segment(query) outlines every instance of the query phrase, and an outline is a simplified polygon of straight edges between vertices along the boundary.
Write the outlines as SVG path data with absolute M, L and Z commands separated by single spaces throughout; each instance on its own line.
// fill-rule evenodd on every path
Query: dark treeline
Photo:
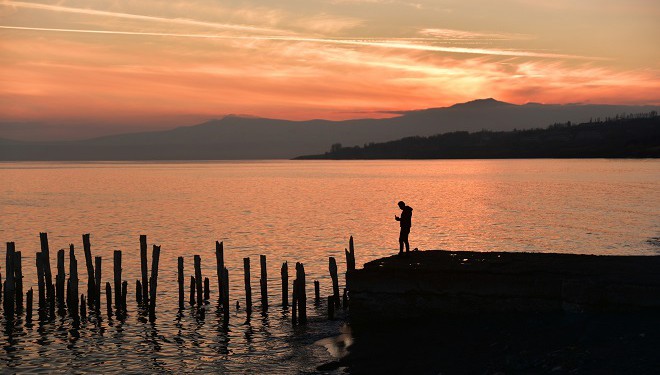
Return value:
M 656 111 L 647 113 L 622 115 L 602 120 L 598 118 L 582 124 L 556 123 L 544 129 L 538 129 L 503 131 L 491 131 L 485 130 L 471 133 L 464 131 L 452 132 L 426 137 L 409 137 L 394 141 L 382 143 L 373 143 L 352 147 L 343 147 L 339 144 L 333 144 L 330 151 L 320 155 L 301 156 L 297 159 L 435 159 L 474 158 L 660 158 L 660 117 Z

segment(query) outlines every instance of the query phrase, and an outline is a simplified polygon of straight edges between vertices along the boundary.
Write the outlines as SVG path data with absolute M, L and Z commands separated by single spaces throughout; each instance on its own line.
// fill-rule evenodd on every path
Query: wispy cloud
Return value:
M 460 30 L 435 28 L 426 28 L 419 30 L 419 34 L 436 38 L 448 40 L 526 40 L 533 39 L 532 35 L 508 33 L 489 33 Z
M 66 7 L 66 6 L 14 1 L 3 1 L 0 5 L 21 8 L 59 12 L 118 18 L 173 24 L 204 27 L 208 28 L 260 33 L 277 34 L 293 34 L 289 31 L 280 29 L 248 25 L 208 22 L 182 18 L 170 18 L 147 15 L 143 15 L 119 12 L 115 12 L 105 11 L 83 8 Z
M 292 42 L 303 42 L 355 46 L 361 46 L 394 49 L 433 52 L 502 56 L 544 58 L 575 59 L 602 60 L 601 58 L 564 54 L 529 51 L 460 47 L 451 47 L 414 43 L 396 42 L 365 39 L 339 39 L 289 36 L 242 36 L 206 34 L 179 33 L 146 32 L 111 30 L 68 29 L 60 28 L 27 27 L 0 25 L 0 29 L 5 29 L 73 33 L 117 35 L 148 36 L 211 39 L 240 40 L 279 41 Z

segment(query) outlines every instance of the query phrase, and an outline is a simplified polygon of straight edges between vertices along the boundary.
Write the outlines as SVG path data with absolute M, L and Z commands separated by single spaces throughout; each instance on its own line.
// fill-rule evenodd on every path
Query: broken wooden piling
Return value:
M 298 280 L 294 279 L 292 285 L 293 283 L 292 290 L 292 296 L 291 313 L 292 325 L 297 325 L 298 321 L 297 317 L 298 305 Z
M 127 295 L 128 284 L 127 280 L 122 282 L 121 295 L 121 310 L 122 316 L 125 316 L 127 312 L 127 303 L 126 305 Z
M 178 293 L 179 309 L 184 309 L 184 293 L 185 295 L 184 286 L 184 259 L 181 255 L 178 258 L 177 276 L 178 286 Z
M 6 272 L 6 279 L 4 289 L 4 310 L 5 318 L 9 320 L 14 318 L 15 310 L 15 300 L 16 298 L 14 262 L 15 244 L 14 242 L 7 242 L 6 246 L 6 264 L 5 268 Z
M 223 312 L 223 325 L 227 328 L 229 321 L 229 279 L 227 267 L 223 267 L 222 274 L 223 300 L 222 298 Z
M 145 307 L 148 305 L 149 291 L 148 271 L 147 246 L 147 235 L 140 235 L 139 239 L 140 245 L 141 274 L 142 280 L 141 279 L 142 293 L 142 303 Z
M 246 299 L 246 312 L 249 316 L 252 311 L 252 296 L 250 280 L 250 258 L 243 258 L 244 264 L 244 279 Z
M 47 233 L 40 233 L 40 237 L 41 251 L 43 255 L 44 274 L 45 278 L 45 285 L 48 302 L 55 301 L 55 293 L 54 286 L 52 280 L 52 275 L 50 266 L 49 247 L 48 242 Z
M 286 261 L 282 264 L 281 271 L 281 277 L 282 299 L 282 307 L 287 309 L 288 305 L 288 264 Z
M 205 277 L 204 280 L 204 297 L 203 299 L 205 304 L 208 303 L 208 302 L 210 298 L 210 281 L 208 277 Z
M 190 286 L 189 299 L 189 303 L 191 306 L 195 305 L 195 290 L 196 286 L 195 282 L 195 278 L 196 277 L 192 276 L 190 278 Z
M 315 304 L 317 307 L 320 303 L 320 284 L 318 280 L 315 280 L 314 282 L 315 294 Z
M 57 254 L 57 264 L 56 287 L 56 295 L 58 310 L 63 311 L 66 306 L 65 301 L 65 285 L 66 281 L 65 260 L 65 253 L 64 249 L 60 249 Z
M 70 254 L 69 258 L 70 262 L 69 279 L 69 290 L 68 294 L 69 298 L 68 305 L 69 309 L 69 315 L 74 319 L 78 319 L 79 315 L 78 292 L 79 279 L 78 274 L 77 260 L 76 258 L 73 244 L 70 244 Z
M 42 258 L 43 254 L 41 252 L 37 252 L 36 255 L 37 285 L 38 283 L 38 305 L 39 303 L 38 311 L 38 315 L 40 320 L 42 320 L 44 316 L 46 306 L 45 287 L 45 280 L 43 268 L 43 262 Z M 5 291 L 6 291 L 8 287 L 6 284 Z M 5 303 L 7 303 L 6 296 L 5 298 Z M 7 312 L 4 313 L 7 314 Z
M 93 260 L 91 252 L 90 238 L 90 234 L 83 234 L 82 236 L 87 274 L 88 278 L 87 283 L 87 297 L 86 301 L 90 306 L 94 304 L 96 300 L 95 294 L 96 294 L 95 274 Z
M 218 282 L 219 300 L 220 304 L 224 304 L 223 293 L 222 295 L 223 288 L 222 283 L 224 267 L 224 255 L 223 242 L 216 241 L 216 249 L 215 253 L 216 257 L 216 267 Z
M 260 282 L 261 302 L 262 306 L 262 311 L 265 312 L 268 310 L 268 303 L 267 280 L 267 272 L 266 255 L 260 255 L 260 269 L 261 273 Z
M 155 312 L 156 306 L 157 289 L 158 275 L 159 266 L 160 250 L 160 246 L 154 245 L 153 244 L 152 259 L 151 278 L 149 282 L 149 290 L 150 294 L 149 299 L 149 318 L 150 322 L 154 322 L 156 318 Z
M 94 303 L 95 307 L 95 311 L 98 313 L 101 308 L 101 300 L 102 266 L 102 256 L 95 256 L 95 269 L 94 267 L 95 274 L 94 276 L 95 280 L 94 287 L 95 285 L 95 299 Z
M 337 266 L 336 261 L 334 257 L 329 257 L 329 271 L 331 276 L 333 288 L 333 296 L 335 300 L 335 307 L 340 307 L 338 277 L 337 270 Z
M 112 317 L 112 288 L 110 282 L 106 282 L 105 290 L 106 296 L 106 306 L 107 314 L 108 318 Z
M 299 322 L 304 325 L 307 321 L 306 304 L 306 277 L 304 268 L 304 264 L 298 262 L 296 265 L 297 292 Z
M 136 280 L 136 301 L 138 305 L 141 305 L 143 299 L 142 296 L 142 286 L 140 280 Z
M 114 305 L 117 316 L 119 316 L 122 309 L 122 295 L 121 286 L 122 282 L 121 278 L 122 274 L 122 254 L 121 250 L 115 250 L 113 254 L 113 266 L 114 294 Z
M 33 300 L 33 290 L 34 289 L 30 288 L 27 293 L 26 296 L 26 306 L 25 315 L 26 323 L 30 323 L 32 320 Z
M 197 303 L 197 307 L 202 306 L 203 302 L 203 280 L 201 270 L 201 257 L 198 255 L 194 255 L 194 263 L 195 279 L 196 287 Z
M 347 272 L 350 271 L 355 270 L 355 262 L 354 243 L 353 236 L 350 236 L 349 243 L 349 250 L 345 250 L 347 268 Z
M 15 251 L 13 258 L 14 275 L 15 289 L 15 293 L 16 313 L 20 314 L 23 310 L 23 283 L 22 260 L 21 251 Z

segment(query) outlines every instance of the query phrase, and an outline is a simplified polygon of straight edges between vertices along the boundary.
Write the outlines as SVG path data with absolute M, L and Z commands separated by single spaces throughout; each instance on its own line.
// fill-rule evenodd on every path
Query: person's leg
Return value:
M 405 245 L 406 251 L 407 254 L 410 250 L 409 239 L 408 240 L 410 229 L 407 229 L 405 233 L 405 235 L 403 241 Z
M 403 254 L 404 244 L 404 228 L 401 228 L 400 233 L 399 240 L 400 250 L 399 254 Z

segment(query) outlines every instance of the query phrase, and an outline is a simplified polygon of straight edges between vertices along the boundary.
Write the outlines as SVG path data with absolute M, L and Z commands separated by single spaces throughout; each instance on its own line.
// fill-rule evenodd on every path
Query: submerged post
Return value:
M 41 251 L 43 255 L 43 260 L 45 280 L 45 285 L 47 296 L 48 302 L 55 301 L 54 291 L 54 287 L 52 281 L 52 275 L 50 266 L 49 249 L 47 233 L 40 233 Z
M 112 288 L 110 282 L 106 282 L 105 290 L 106 296 L 106 304 L 107 314 L 108 318 L 112 317 Z
M 335 300 L 335 307 L 339 307 L 340 302 L 339 301 L 339 288 L 338 283 L 337 266 L 336 261 L 334 257 L 329 257 L 329 271 L 331 276 L 333 287 L 333 296 Z
M 79 279 L 78 275 L 77 260 L 76 258 L 73 244 L 70 244 L 70 254 L 69 258 L 70 262 L 69 281 L 69 299 L 68 303 L 69 311 L 69 315 L 74 319 L 78 319 L 79 308 L 78 299 L 79 294 L 78 291 Z
M 113 256 L 114 254 L 114 270 L 114 304 L 118 317 L 122 308 L 121 282 L 122 268 L 122 254 L 121 250 L 115 250 Z
M 94 303 L 95 307 L 95 311 L 98 313 L 101 309 L 101 286 L 102 280 L 101 282 L 102 276 L 102 256 L 95 256 L 95 281 L 94 285 L 96 289 L 95 292 L 95 297 L 96 299 Z
M 177 275 L 178 287 L 178 292 L 179 309 L 183 309 L 184 307 L 184 271 L 184 259 L 181 255 L 178 258 L 178 265 L 177 269 L 178 271 Z
M 121 295 L 121 316 L 125 317 L 127 312 L 127 302 L 126 304 L 127 296 L 128 282 L 123 280 L 122 284 Z
M 261 271 L 260 284 L 261 297 L 262 311 L 266 312 L 268 309 L 267 281 L 267 272 L 266 255 L 260 255 L 260 267 Z
M 210 281 L 208 277 L 205 277 L 204 280 L 204 303 L 207 304 L 210 298 Z
M 282 295 L 282 307 L 284 308 L 288 307 L 288 264 L 289 263 L 285 262 L 282 265 L 281 269 Z
M 201 257 L 198 255 L 194 255 L 195 282 L 196 282 L 197 305 L 202 307 L 203 301 L 203 280 L 201 270 Z
M 25 310 L 26 318 L 26 323 L 30 323 L 32 320 L 33 300 L 33 290 L 34 289 L 30 288 L 27 293 L 26 296 L 26 312 Z
M 349 243 L 349 250 L 345 250 L 346 259 L 347 267 L 347 272 L 350 271 L 355 270 L 355 260 L 354 247 L 354 243 L 353 236 L 350 236 Z
M 317 307 L 320 303 L 320 285 L 318 280 L 315 280 L 314 282 L 315 294 L 315 305 L 317 305 Z
M 298 321 L 297 317 L 298 295 L 298 280 L 294 278 L 293 282 L 292 291 L 292 301 L 291 308 L 292 306 L 291 313 L 292 325 L 297 325 Z
M 142 304 L 146 307 L 148 303 L 149 295 L 148 267 L 147 252 L 147 235 L 140 235 L 139 239 L 140 243 L 140 251 L 141 269 L 141 273 L 142 281 L 141 279 L 142 293 Z
M 195 282 L 195 278 L 196 277 L 192 276 L 190 278 L 190 286 L 189 299 L 189 303 L 192 307 L 195 303 L 195 289 L 196 285 Z
M 307 322 L 306 305 L 306 277 L 303 263 L 296 263 L 296 274 L 298 287 L 297 294 L 298 308 L 299 320 L 301 324 L 305 324 Z
M 63 310 L 65 307 L 65 280 L 66 276 L 65 267 L 65 254 L 64 249 L 60 249 L 57 254 L 57 265 L 56 288 L 56 294 L 58 309 Z
M 154 322 L 156 318 L 155 314 L 156 304 L 157 289 L 158 275 L 159 264 L 160 250 L 160 246 L 153 245 L 152 258 L 152 264 L 150 285 L 149 308 L 149 318 L 150 322 Z
M 14 275 L 15 285 L 15 290 L 16 312 L 20 314 L 23 310 L 23 283 L 22 260 L 21 251 L 14 251 L 13 263 L 15 276 Z
M 229 302 L 229 282 L 228 271 L 225 266 L 222 271 L 223 301 L 222 299 L 224 321 L 223 324 L 225 327 L 228 326 L 229 320 L 229 311 L 230 307 Z
M 4 290 L 4 313 L 6 319 L 13 319 L 15 311 L 15 297 L 16 297 L 14 264 L 15 242 L 7 242 L 6 259 L 6 267 L 5 265 L 6 278 Z
M 136 280 L 136 301 L 139 307 L 140 304 L 141 305 L 143 299 L 142 294 L 142 286 L 140 280 Z
M 96 295 L 95 274 L 92 255 L 91 256 L 90 234 L 83 234 L 82 236 L 87 273 L 88 277 L 87 290 L 87 303 L 91 305 L 95 303 L 96 299 Z
M 223 291 L 222 283 L 224 266 L 224 255 L 223 242 L 216 241 L 216 253 L 215 251 L 216 259 L 216 268 L 218 281 L 219 301 L 220 305 L 224 303 L 222 291 Z
M 252 297 L 250 281 L 250 258 L 248 257 L 243 259 L 244 263 L 244 279 L 246 298 L 246 311 L 249 316 L 252 311 Z

